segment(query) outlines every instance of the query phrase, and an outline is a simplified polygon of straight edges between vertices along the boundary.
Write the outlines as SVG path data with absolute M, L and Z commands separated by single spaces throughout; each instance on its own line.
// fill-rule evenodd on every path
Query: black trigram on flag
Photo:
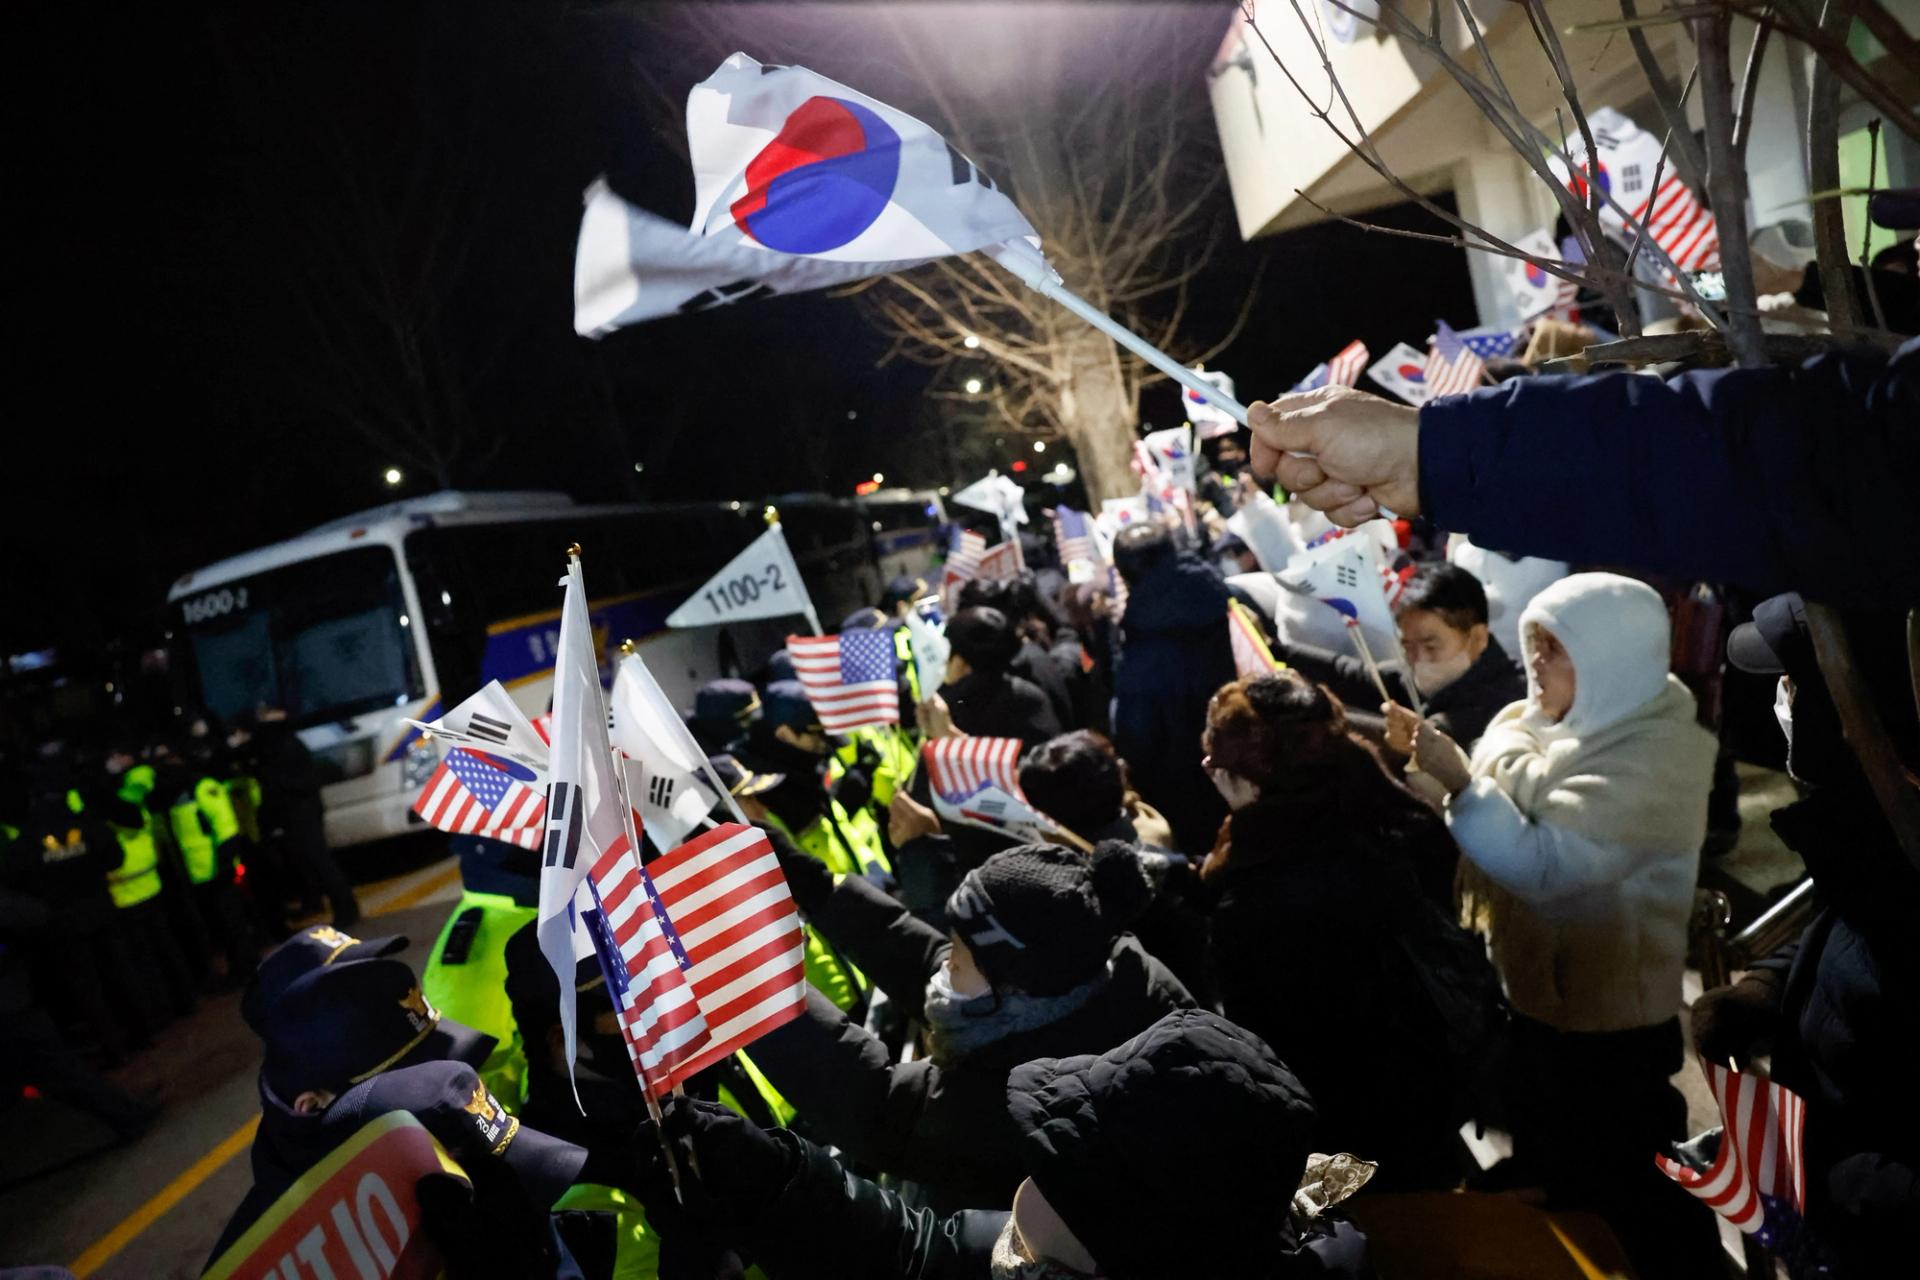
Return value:
M 476 713 L 469 717 L 467 732 L 471 736 L 500 745 L 509 742 L 510 728 L 508 723 Z
M 949 157 L 952 185 L 960 185 L 968 183 L 978 183 L 992 190 L 998 190 L 991 177 L 983 172 L 948 142 L 946 148 Z
M 702 311 L 720 306 L 774 295 L 776 291 L 770 285 L 750 279 L 744 279 L 706 290 L 680 304 L 677 312 L 686 313 Z
M 1358 571 L 1352 564 L 1343 562 L 1335 565 L 1336 581 L 1341 588 L 1350 590 L 1359 587 L 1360 579 Z
M 652 807 L 663 810 L 670 809 L 675 789 L 675 780 L 669 776 L 653 775 L 648 779 L 647 790 L 647 803 Z
M 580 789 L 577 785 L 555 780 L 548 787 L 546 837 L 544 865 L 573 869 L 577 858 L 583 829 L 583 820 Z

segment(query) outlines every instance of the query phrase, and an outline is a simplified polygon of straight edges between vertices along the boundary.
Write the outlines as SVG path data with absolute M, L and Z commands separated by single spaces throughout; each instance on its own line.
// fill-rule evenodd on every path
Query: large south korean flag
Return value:
M 925 123 L 803 68 L 766 66 L 737 52 L 689 94 L 686 125 L 696 184 L 695 218 L 687 231 L 629 204 L 602 183 L 589 190 L 576 264 L 576 329 L 598 335 L 623 325 L 753 297 L 827 287 L 1034 235 L 1031 225 L 985 174 Z

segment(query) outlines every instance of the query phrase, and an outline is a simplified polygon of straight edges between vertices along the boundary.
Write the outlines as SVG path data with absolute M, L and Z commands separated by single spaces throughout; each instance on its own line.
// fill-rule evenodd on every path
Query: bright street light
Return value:
M 968 349 L 977 349 L 980 345 L 980 340 L 976 334 L 967 334 L 963 341 L 963 346 Z
M 964 384 L 965 391 L 969 394 L 979 394 L 983 388 L 983 384 L 981 380 L 977 378 L 968 378 Z
M 389 467 L 383 473 L 383 478 L 386 484 L 391 487 L 396 487 L 400 485 L 404 478 L 402 471 L 396 467 Z
M 1034 452 L 1043 454 L 1046 450 L 1046 442 L 1042 440 L 1036 440 L 1033 445 Z
M 877 485 L 883 482 L 884 478 L 883 474 L 877 472 L 872 474 L 872 482 Z

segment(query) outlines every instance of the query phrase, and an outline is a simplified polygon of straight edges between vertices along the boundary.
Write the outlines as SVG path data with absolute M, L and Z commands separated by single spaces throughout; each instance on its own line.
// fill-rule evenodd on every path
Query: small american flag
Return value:
M 675 1074 L 676 1081 L 689 1077 L 798 1015 L 805 1008 L 804 937 L 796 909 L 767 836 L 753 827 L 732 823 L 720 825 L 652 862 L 647 868 L 688 962 L 684 969 L 708 1028 L 707 1041 Z
M 1436 334 L 1426 362 L 1424 378 L 1432 396 L 1458 394 L 1473 390 L 1481 384 L 1486 359 L 1509 356 L 1515 344 L 1516 334 L 1510 331 L 1458 332 L 1442 321 L 1437 323 Z
M 983 580 L 1009 580 L 1017 577 L 1021 568 L 1018 542 L 1010 539 L 989 549 L 980 559 L 976 577 Z
M 968 736 L 936 739 L 925 744 L 922 750 L 935 812 L 944 820 L 1012 834 L 1022 839 L 1041 840 L 1053 838 L 1058 826 L 1031 807 L 1019 785 L 1017 774 L 1022 742 L 1018 739 Z
M 942 608 L 948 615 L 954 611 L 956 598 L 961 587 L 977 575 L 986 550 L 986 543 L 982 534 L 969 530 L 958 530 L 955 535 L 944 565 L 940 590 Z
M 1364 342 L 1353 340 L 1328 361 L 1318 366 L 1294 387 L 1293 391 L 1306 391 L 1329 385 L 1354 387 L 1370 360 L 1370 353 Z
M 798 679 L 803 683 L 824 729 L 834 734 L 869 725 L 899 723 L 897 659 L 891 630 L 856 630 L 828 636 L 789 636 L 787 647 Z
M 1092 520 L 1087 514 L 1065 506 L 1057 506 L 1052 513 L 1058 558 L 1068 572 L 1069 580 L 1077 583 L 1091 580 L 1100 560 L 1096 547 Z
M 1022 745 L 1018 738 L 967 737 L 939 738 L 926 744 L 923 750 L 926 759 L 931 792 L 956 806 L 988 784 L 995 785 L 1017 798 L 1022 795 L 1017 778 L 1017 767 Z
M 1701 1064 L 1717 1101 L 1724 1125 L 1718 1146 L 1706 1170 L 1697 1169 L 1663 1154 L 1654 1158 L 1659 1169 L 1746 1234 L 1762 1233 L 1767 1207 L 1763 1198 L 1775 1200 L 1803 1215 L 1806 1197 L 1803 1152 L 1805 1100 L 1760 1074 L 1738 1072 L 1710 1061 Z
M 1630 215 L 1634 226 L 1645 216 L 1652 239 L 1684 272 L 1710 270 L 1719 263 L 1719 243 L 1715 219 L 1683 181 L 1668 173 L 1652 197 L 1633 208 Z
M 421 790 L 412 810 L 434 827 L 450 833 L 479 835 L 528 848 L 539 848 L 544 839 L 546 801 L 541 779 L 531 770 L 518 763 L 465 748 L 455 748 L 449 751 Z
M 1247 607 L 1238 600 L 1230 600 L 1228 606 L 1228 622 L 1230 639 L 1237 675 L 1243 679 L 1254 679 L 1280 669 L 1281 665 L 1274 657 L 1268 645 L 1263 631 Z
M 977 573 L 981 559 L 987 549 L 984 536 L 975 531 L 962 529 L 957 531 L 948 554 L 945 566 L 948 572 L 957 574 L 964 580 L 969 580 Z
M 691 959 L 669 916 L 655 880 L 640 865 L 625 835 L 613 843 L 588 872 L 598 912 L 583 912 L 584 923 L 593 940 L 628 1049 L 643 1083 L 656 1095 L 666 1092 L 693 1070 L 689 1064 L 711 1041 L 710 1029 L 690 977 Z

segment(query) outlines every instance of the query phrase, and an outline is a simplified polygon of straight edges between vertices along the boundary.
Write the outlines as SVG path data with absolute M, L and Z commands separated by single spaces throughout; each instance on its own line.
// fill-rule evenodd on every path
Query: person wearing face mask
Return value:
M 1745 1061 L 1769 1052 L 1771 1076 L 1808 1102 L 1804 1138 L 1808 1236 L 1827 1252 L 1838 1276 L 1892 1276 L 1912 1267 L 1911 1224 L 1920 1218 L 1920 1109 L 1912 1091 L 1912 1045 L 1920 1042 L 1920 951 L 1912 940 L 1920 914 L 1920 874 L 1906 858 L 1841 730 L 1839 717 L 1814 655 L 1799 595 L 1764 600 L 1728 640 L 1728 659 L 1743 671 L 1779 675 L 1775 712 L 1788 743 L 1787 770 L 1801 788 L 1801 798 L 1772 814 L 1773 829 L 1805 862 L 1812 878 L 1816 914 L 1800 934 L 1731 985 L 1703 993 L 1690 1012 L 1696 1046 L 1704 1059 Z M 1856 667 L 1870 689 L 1890 691 L 1876 705 L 1897 750 L 1910 763 L 1920 758 L 1920 727 L 1902 687 L 1908 680 L 1904 619 L 1890 613 L 1848 617 Z
M 1310 1090 L 1318 1109 L 1317 1149 L 1352 1151 L 1380 1164 L 1380 1188 L 1450 1190 L 1468 1171 L 1458 1129 L 1466 1117 L 1467 1068 L 1448 1046 L 1448 1018 L 1421 977 L 1422 971 L 1458 970 L 1492 998 L 1495 986 L 1476 945 L 1422 891 L 1415 869 L 1430 863 L 1450 887 L 1456 855 L 1442 819 L 1394 780 L 1370 746 L 1348 731 L 1338 699 L 1292 670 L 1225 685 L 1209 706 L 1205 765 L 1232 811 L 1200 873 L 1213 902 L 1208 942 L 1210 968 L 1224 1014 L 1264 1038 Z
M 1405 707 L 1414 704 L 1408 684 L 1417 690 L 1438 730 L 1470 749 L 1499 710 L 1526 697 L 1526 674 L 1489 629 L 1489 604 L 1481 581 L 1464 569 L 1441 561 L 1420 566 L 1396 604 L 1395 620 L 1408 666 L 1396 661 L 1381 662 L 1380 671 L 1392 703 Z M 1350 707 L 1379 707 L 1379 692 L 1364 664 L 1355 657 L 1314 646 L 1282 643 L 1274 645 L 1275 657 L 1328 688 Z M 1388 729 L 1384 739 L 1390 751 L 1403 758 L 1411 753 L 1411 742 Z M 1365 713 L 1356 717 L 1356 727 L 1369 731 L 1377 721 Z
M 1006 1206 L 1022 1176 L 1017 1141 L 1003 1115 L 1007 1072 L 1037 1055 L 1094 1051 L 1137 1033 L 1167 1011 L 1192 1005 L 1184 986 L 1124 931 L 1152 894 L 1133 848 L 1111 841 L 1088 856 L 1056 845 L 1023 845 L 994 855 L 966 875 L 945 906 L 951 932 L 943 936 L 868 883 L 851 876 L 809 900 L 812 923 L 894 1001 L 920 1010 L 928 1031 L 926 1056 L 897 1064 L 881 1042 L 810 989 L 806 1013 L 754 1042 L 752 1058 L 815 1134 L 866 1166 L 919 1183 L 935 1208 Z
M 1607 573 L 1580 573 L 1546 587 L 1524 610 L 1529 698 L 1500 712 L 1469 756 L 1451 739 L 1405 712 L 1396 730 L 1415 740 L 1417 765 L 1446 793 L 1446 819 L 1466 862 L 1462 879 L 1469 919 L 1487 928 L 1493 959 L 1514 1010 L 1512 1080 L 1507 1097 L 1514 1155 L 1491 1172 L 1487 1184 L 1543 1187 L 1555 1201 L 1590 1207 L 1606 1217 L 1643 1275 L 1701 1275 L 1713 1262 L 1715 1239 L 1710 1213 L 1656 1171 L 1650 1156 L 1685 1134 L 1685 1101 L 1668 1080 L 1683 1062 L 1679 1017 L 1687 935 L 1717 743 L 1695 720 L 1694 698 L 1669 671 L 1669 619 L 1659 595 L 1644 583 Z
M 1349 1157 L 1310 1155 L 1315 1106 L 1296 1077 L 1257 1036 L 1206 1010 L 1170 1011 L 1140 1033 L 1100 1054 L 1028 1061 L 1008 1072 L 995 1100 L 1017 1164 L 1010 1207 L 940 1212 L 910 1207 L 898 1194 L 845 1171 L 828 1152 L 787 1130 L 764 1131 L 715 1104 L 669 1098 L 663 1124 L 689 1165 L 696 1157 L 704 1174 L 689 1198 L 694 1215 L 739 1245 L 772 1280 L 1163 1280 L 1179 1278 L 1371 1280 L 1366 1236 L 1336 1208 L 1366 1178 L 1366 1165 Z M 673 1195 L 663 1173 L 655 1176 L 652 1200 Z

